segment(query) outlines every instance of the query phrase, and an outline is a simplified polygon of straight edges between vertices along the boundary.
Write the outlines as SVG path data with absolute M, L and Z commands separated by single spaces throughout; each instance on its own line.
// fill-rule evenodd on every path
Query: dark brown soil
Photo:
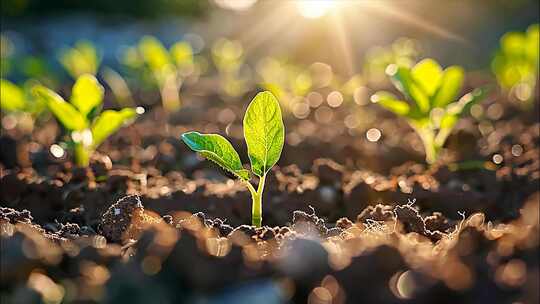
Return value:
M 333 123 L 320 122 L 314 114 L 302 121 L 286 116 L 287 140 L 280 163 L 269 175 L 263 201 L 263 228 L 249 226 L 251 216 L 249 191 L 242 185 L 191 152 L 178 140 L 181 133 L 190 130 L 227 133 L 244 159 L 245 151 L 241 130 L 242 105 L 232 103 L 216 105 L 207 102 L 213 97 L 192 95 L 181 112 L 167 118 L 157 108 L 107 141 L 93 157 L 89 169 L 74 168 L 68 157 L 56 159 L 48 152 L 49 145 L 57 141 L 54 121 L 26 136 L 12 130 L 0 136 L 1 299 L 9 303 L 53 302 L 60 293 L 65 303 L 372 303 L 538 303 L 538 227 L 540 168 L 539 154 L 540 130 L 537 118 L 503 105 L 503 118 L 465 119 L 456 129 L 440 162 L 429 168 L 422 163 L 421 142 L 407 126 L 376 107 L 366 106 L 361 109 L 383 119 L 351 130 L 342 122 L 357 106 L 350 105 L 330 110 Z M 384 136 L 376 143 L 366 140 L 365 129 L 377 126 Z M 504 160 L 496 165 L 491 159 L 497 153 Z

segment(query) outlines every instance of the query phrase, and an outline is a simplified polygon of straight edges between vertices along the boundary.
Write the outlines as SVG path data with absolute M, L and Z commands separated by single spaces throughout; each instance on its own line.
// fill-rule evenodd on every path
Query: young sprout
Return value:
M 309 70 L 291 63 L 284 59 L 280 59 L 271 57 L 266 57 L 257 62 L 256 70 L 260 78 L 259 85 L 263 88 L 272 92 L 279 100 L 284 107 L 284 111 L 292 112 L 297 103 L 298 97 L 304 97 L 311 89 L 313 85 L 312 78 Z
M 426 155 L 426 160 L 430 165 L 436 161 L 447 138 L 463 113 L 467 112 L 471 106 L 483 98 L 484 90 L 476 89 L 457 100 L 458 94 L 461 90 L 464 79 L 464 70 L 458 66 L 451 66 L 443 70 L 437 62 L 432 59 L 424 59 L 411 68 L 395 65 L 388 65 L 387 72 L 394 85 L 405 97 L 408 101 L 401 100 L 391 93 L 383 91 L 378 92 L 371 97 L 371 101 L 378 104 L 400 116 L 404 117 L 412 128 L 417 132 L 423 142 Z
M 30 131 L 33 129 L 35 119 L 36 119 L 43 113 L 47 106 L 39 99 L 33 97 L 31 93 L 32 81 L 26 82 L 23 86 L 19 86 L 5 79 L 0 79 L 0 103 L 2 111 L 8 115 L 4 118 L 8 121 L 14 122 L 13 126 L 18 125 L 21 130 Z
M 193 73 L 194 69 L 194 59 L 193 50 L 190 44 L 184 41 L 180 41 L 171 46 L 169 51 L 157 38 L 150 36 L 145 36 L 140 41 L 137 47 L 129 48 L 124 55 L 123 61 L 125 65 L 136 71 L 140 72 L 142 78 L 159 88 L 164 109 L 169 112 L 174 112 L 180 109 L 181 105 L 181 101 L 179 93 L 181 86 L 185 78 Z M 146 79 L 147 75 L 151 75 L 151 79 Z
M 92 153 L 106 138 L 115 132 L 126 123 L 132 121 L 137 114 L 142 114 L 142 108 L 125 108 L 118 111 L 110 110 L 101 111 L 104 93 L 104 89 L 95 77 L 89 74 L 84 74 L 78 78 L 72 89 L 70 103 L 67 102 L 60 96 L 53 91 L 41 85 L 36 85 L 33 89 L 33 94 L 44 101 L 49 109 L 70 135 L 71 142 L 74 152 L 75 162 L 78 166 L 85 167 L 89 165 L 89 160 Z
M 262 198 L 266 177 L 271 168 L 276 164 L 280 157 L 284 142 L 284 126 L 280 107 L 278 102 L 272 93 L 266 91 L 257 94 L 248 107 L 245 114 L 243 122 L 244 135 L 247 145 L 252 173 L 259 177 L 257 189 L 251 184 L 249 171 L 244 169 L 238 154 L 228 140 L 217 134 L 203 134 L 196 132 L 190 132 L 182 134 L 182 140 L 192 149 L 207 159 L 212 161 L 244 182 L 250 191 L 252 198 L 252 225 L 260 227 L 262 223 Z
M 220 77 L 220 85 L 223 92 L 229 96 L 239 96 L 246 92 L 248 79 L 242 75 L 241 71 L 245 61 L 245 54 L 244 49 L 239 41 L 224 39 L 226 38 L 219 38 L 213 45 L 211 51 L 212 55 L 212 59 Z
M 500 40 L 500 47 L 492 61 L 492 69 L 502 89 L 510 92 L 510 95 L 527 104 L 530 104 L 534 97 L 535 88 L 537 84 L 539 69 L 539 46 L 540 42 L 539 25 L 536 24 L 529 26 L 526 32 L 510 32 L 505 34 Z
M 59 56 L 59 61 L 72 78 L 76 79 L 84 74 L 96 75 L 98 71 L 101 59 L 95 47 L 90 41 L 82 40 L 76 42 L 73 48 L 64 49 Z

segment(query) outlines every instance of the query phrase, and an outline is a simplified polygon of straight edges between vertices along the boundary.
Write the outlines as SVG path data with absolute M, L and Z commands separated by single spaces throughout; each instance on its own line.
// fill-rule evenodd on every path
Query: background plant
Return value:
M 221 38 L 214 43 L 211 50 L 212 60 L 219 74 L 221 90 L 226 94 L 233 97 L 240 96 L 248 90 L 248 77 L 242 73 L 242 68 L 244 67 L 245 57 L 244 49 L 242 45 L 239 41 Z
M 246 110 L 243 122 L 244 135 L 248 150 L 252 173 L 259 177 L 257 189 L 251 184 L 249 171 L 243 168 L 242 163 L 237 152 L 229 141 L 220 135 L 216 134 L 203 134 L 196 132 L 190 132 L 182 134 L 182 139 L 190 148 L 209 160 L 213 161 L 225 170 L 229 172 L 246 184 L 252 196 L 252 225 L 260 227 L 262 223 L 262 198 L 266 177 L 271 168 L 276 164 L 280 157 L 284 143 L 284 128 L 281 111 L 278 101 L 272 93 L 266 91 L 256 95 Z
M 78 166 L 86 167 L 89 163 L 90 156 L 103 141 L 126 123 L 132 121 L 136 115 L 142 113 L 141 108 L 125 108 L 118 111 L 114 110 L 109 110 L 101 111 L 104 93 L 104 89 L 93 75 L 88 74 L 84 74 L 77 79 L 72 89 L 70 103 L 67 102 L 60 96 L 53 91 L 39 84 L 33 88 L 34 95 L 42 100 L 60 123 L 64 126 L 69 135 L 69 145 L 73 148 L 75 161 Z
M 97 75 L 101 59 L 99 54 L 93 43 L 87 40 L 78 40 L 72 48 L 66 48 L 62 50 L 59 56 L 59 60 L 64 68 L 73 79 L 77 79 L 81 76 L 85 74 Z
M 528 27 L 527 32 L 507 32 L 500 40 L 500 47 L 497 51 L 492 62 L 492 69 L 501 88 L 506 91 L 510 92 L 511 96 L 515 97 L 520 101 L 528 103 L 534 99 L 534 93 L 537 85 L 539 68 L 539 46 L 540 42 L 539 25 L 535 24 Z
M 483 98 L 484 90 L 478 89 L 466 94 L 459 99 L 456 98 L 460 92 L 464 81 L 464 69 L 458 66 L 451 66 L 443 70 L 439 64 L 432 59 L 424 59 L 411 68 L 397 65 L 388 65 L 387 72 L 394 85 L 405 97 L 407 101 L 402 100 L 391 93 L 384 91 L 378 92 L 371 97 L 372 102 L 377 103 L 385 108 L 406 119 L 409 124 L 418 134 L 422 140 L 426 155 L 426 160 L 430 165 L 436 161 L 447 138 L 463 113 L 467 112 L 471 106 Z
M 122 62 L 133 71 L 137 71 L 138 76 L 143 82 L 155 84 L 159 89 L 163 106 L 166 111 L 171 112 L 179 110 L 181 106 L 180 89 L 185 78 L 194 72 L 195 66 L 193 50 L 188 42 L 182 41 L 177 42 L 171 46 L 169 50 L 156 38 L 152 36 L 145 36 L 140 40 L 138 45 L 127 49 L 123 57 Z
M 4 122 L 9 119 L 15 127 L 16 126 L 25 132 L 29 132 L 33 129 L 35 120 L 45 112 L 46 106 L 44 102 L 40 99 L 35 98 L 31 93 L 31 89 L 36 83 L 32 81 L 27 81 L 21 87 L 5 79 L 0 79 L 0 102 L 2 111 L 8 116 L 3 117 Z
M 312 81 L 311 76 L 308 70 L 285 60 L 271 57 L 265 57 L 258 62 L 256 68 L 258 74 L 260 78 L 259 85 L 265 89 L 271 91 L 288 111 L 292 111 L 293 108 L 298 97 L 303 97 L 309 92 L 312 87 Z

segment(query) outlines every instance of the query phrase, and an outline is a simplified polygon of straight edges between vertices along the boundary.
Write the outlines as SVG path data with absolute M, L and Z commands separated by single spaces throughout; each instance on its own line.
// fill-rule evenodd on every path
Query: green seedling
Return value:
M 111 68 L 105 67 L 101 74 L 104 80 L 109 87 L 112 91 L 118 104 L 121 106 L 131 106 L 135 104 L 133 100 L 132 94 L 126 81 L 120 74 Z
M 80 40 L 71 48 L 67 48 L 62 51 L 59 57 L 60 62 L 64 68 L 73 79 L 77 79 L 84 74 L 96 75 L 98 71 L 101 59 L 94 45 L 90 41 Z
M 290 112 L 292 111 L 299 97 L 304 97 L 312 89 L 312 79 L 308 70 L 287 61 L 287 60 L 270 57 L 265 57 L 258 62 L 256 70 L 260 78 L 259 85 L 263 88 L 272 92 L 278 99 L 284 107 L 284 110 Z
M 214 43 L 211 50 L 212 55 L 212 59 L 220 77 L 220 83 L 221 89 L 226 95 L 235 97 L 240 96 L 247 91 L 248 78 L 241 74 L 245 59 L 245 53 L 244 49 L 239 41 L 229 40 L 224 38 L 220 38 Z
M 246 110 L 243 122 L 244 135 L 248 150 L 252 173 L 259 177 L 257 189 L 251 184 L 249 171 L 244 168 L 238 154 L 229 141 L 220 135 L 216 134 L 203 134 L 196 132 L 190 132 L 182 134 L 182 139 L 190 148 L 209 160 L 214 162 L 225 170 L 229 172 L 246 184 L 252 196 L 252 225 L 260 227 L 262 223 L 262 198 L 266 177 L 271 168 L 276 164 L 280 157 L 284 143 L 284 126 L 280 107 L 278 102 L 272 93 L 266 91 L 256 95 Z
M 426 160 L 430 165 L 436 161 L 447 138 L 463 113 L 467 112 L 471 106 L 483 98 L 485 94 L 484 89 L 477 89 L 464 95 L 460 99 L 456 99 L 461 90 L 464 79 L 464 70 L 458 66 L 451 66 L 443 70 L 437 62 L 432 59 L 424 59 L 411 68 L 395 65 L 388 66 L 387 71 L 394 85 L 405 97 L 407 101 L 401 100 L 391 93 L 383 91 L 378 92 L 371 97 L 371 101 L 378 104 L 400 116 L 405 118 L 411 127 L 418 133 L 424 145 L 426 156 Z
M 34 121 L 44 113 L 47 106 L 39 99 L 34 98 L 31 93 L 31 88 L 34 86 L 33 81 L 27 81 L 24 85 L 19 86 L 5 79 L 0 79 L 0 102 L 2 111 L 6 113 L 14 126 L 17 125 L 21 130 L 31 132 L 34 126 Z
M 540 42 L 539 25 L 535 24 L 528 27 L 527 32 L 510 32 L 505 34 L 500 40 L 500 47 L 493 59 L 492 64 L 492 69 L 502 89 L 509 92 L 511 97 L 514 97 L 528 105 L 534 98 L 534 94 L 538 79 L 539 67 L 539 46 Z
M 122 60 L 124 64 L 132 70 L 138 72 L 142 81 L 157 86 L 160 92 L 162 104 L 164 108 L 167 112 L 174 112 L 180 109 L 181 105 L 180 93 L 180 89 L 185 78 L 191 75 L 195 68 L 193 49 L 189 43 L 184 41 L 177 42 L 171 46 L 169 51 L 157 38 L 150 36 L 146 36 L 142 38 L 137 46 L 127 49 Z
M 70 138 L 70 143 L 74 151 L 75 162 L 78 166 L 85 167 L 89 165 L 89 160 L 91 155 L 102 142 L 121 127 L 135 118 L 137 114 L 142 114 L 143 108 L 125 108 L 118 111 L 114 110 L 109 110 L 101 111 L 104 94 L 104 89 L 95 77 L 89 74 L 84 74 L 78 78 L 72 89 L 70 103 L 67 102 L 60 96 L 53 91 L 43 86 L 38 85 L 33 88 L 33 94 L 44 101 L 50 111 L 64 127 L 68 133 Z

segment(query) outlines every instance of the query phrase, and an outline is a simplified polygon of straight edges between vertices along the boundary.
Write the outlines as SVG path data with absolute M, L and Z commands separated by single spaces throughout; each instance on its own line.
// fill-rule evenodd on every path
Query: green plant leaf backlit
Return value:
M 9 81 L 4 79 L 0 79 L 0 103 L 3 110 L 10 111 L 20 111 L 24 110 L 26 102 L 25 101 L 25 96 L 24 92 L 21 88 Z
M 230 142 L 222 136 L 217 134 L 203 134 L 196 132 L 190 132 L 182 134 L 181 138 L 191 149 L 199 153 L 205 158 L 214 162 L 224 169 L 230 172 L 236 176 L 244 180 L 249 180 L 249 172 L 241 166 L 242 164 L 238 154 Z
M 433 107 L 443 107 L 447 105 L 452 102 L 454 102 L 462 87 L 464 79 L 464 72 L 463 68 L 456 66 L 452 66 L 445 69 L 442 77 L 441 84 L 432 100 Z
M 51 90 L 45 87 L 40 85 L 36 85 L 33 89 L 34 95 L 38 98 L 42 98 L 46 103 L 49 109 L 66 129 L 73 131 L 84 130 L 87 126 L 87 122 L 85 117 L 72 105 L 68 103 L 60 96 Z
M 91 128 L 93 140 L 92 146 L 95 147 L 99 146 L 105 139 L 115 132 L 127 122 L 134 118 L 137 114 L 135 109 L 129 108 L 125 108 L 119 111 L 111 110 L 103 111 L 100 115 L 94 122 Z
M 405 116 L 409 114 L 410 108 L 409 104 L 407 102 L 400 100 L 394 95 L 388 92 L 380 91 L 372 96 L 371 101 L 378 104 L 400 116 Z
M 263 92 L 257 94 L 248 107 L 243 121 L 244 135 L 247 144 L 249 156 L 253 173 L 260 177 L 266 174 L 279 160 L 284 143 L 284 128 L 280 106 L 276 98 L 269 92 Z
M 436 91 L 440 85 L 443 74 L 442 70 L 439 64 L 432 59 L 427 58 L 421 61 L 413 67 L 411 71 L 411 75 L 416 83 L 420 86 L 424 93 L 429 97 L 433 96 Z
M 84 74 L 78 78 L 72 89 L 72 93 L 70 101 L 79 111 L 82 115 L 86 117 L 91 110 L 102 103 L 104 94 L 104 88 L 99 83 L 97 79 L 92 75 L 88 74 Z

